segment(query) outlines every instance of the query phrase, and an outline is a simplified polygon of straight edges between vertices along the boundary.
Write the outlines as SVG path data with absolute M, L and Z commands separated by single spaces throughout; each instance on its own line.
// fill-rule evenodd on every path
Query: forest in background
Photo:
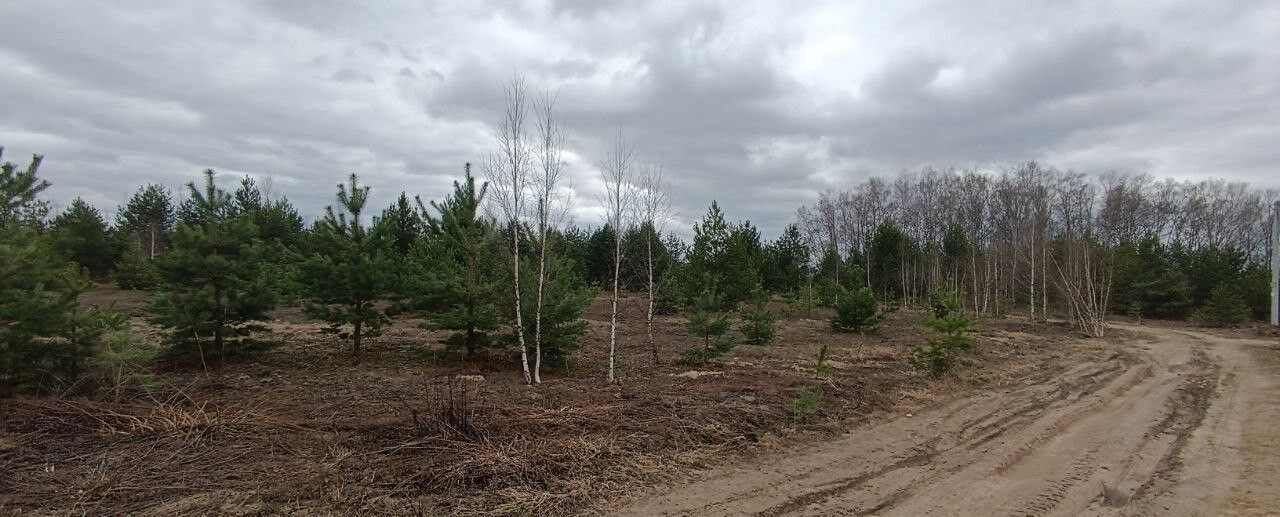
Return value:
M 1264 316 L 1268 305 L 1269 204 L 1278 193 L 1220 180 L 1185 182 L 1122 175 L 1090 176 L 1027 162 L 997 172 L 925 170 L 824 193 L 775 239 L 767 242 L 750 221 L 731 221 L 713 200 L 687 243 L 663 229 L 671 214 L 661 167 L 642 161 L 620 132 L 600 169 L 608 189 L 604 224 L 588 228 L 565 224 L 561 182 L 565 136 L 552 95 L 533 96 L 519 78 L 506 87 L 506 110 L 495 137 L 495 151 L 479 160 L 480 177 L 466 164 L 449 197 L 425 201 L 404 191 L 388 208 L 367 207 L 368 190 L 354 173 L 336 187 L 335 202 L 309 225 L 287 198 L 244 177 L 232 192 L 220 188 L 212 169 L 177 193 L 159 184 L 142 185 L 108 222 L 100 209 L 78 199 L 55 215 L 41 195 L 51 185 L 38 177 L 39 155 L 25 168 L 6 162 L 0 179 L 0 290 L 0 383 L 9 386 L 73 382 L 123 320 L 105 307 L 82 307 L 76 300 L 98 280 L 154 293 L 150 321 L 168 330 L 174 352 L 197 357 L 206 370 L 220 371 L 223 355 L 249 341 L 274 306 L 299 305 L 347 342 L 358 360 L 363 340 L 378 335 L 397 313 L 421 316 L 428 328 L 453 332 L 445 344 L 468 357 L 491 346 L 518 350 L 526 383 L 537 384 L 543 369 L 565 366 L 581 344 L 583 308 L 604 290 L 613 301 L 607 379 L 614 380 L 619 293 L 640 291 L 648 297 L 647 326 L 656 314 L 689 312 L 688 330 L 703 341 L 681 352 L 689 362 L 710 361 L 733 346 L 724 336 L 731 313 L 766 336 L 774 318 L 764 303 L 781 298 L 791 310 L 836 309 L 835 329 L 861 331 L 900 306 L 932 307 L 940 320 L 952 312 L 997 317 L 1020 311 L 1034 322 L 1059 315 L 1087 334 L 1102 337 L 1109 314 L 1233 325 Z

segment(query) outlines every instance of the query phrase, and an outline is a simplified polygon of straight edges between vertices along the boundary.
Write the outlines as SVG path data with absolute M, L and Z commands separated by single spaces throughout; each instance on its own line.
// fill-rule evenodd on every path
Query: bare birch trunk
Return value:
M 519 231 L 518 221 L 511 226 L 513 245 L 513 288 L 515 311 L 515 328 L 521 352 L 522 371 L 526 384 L 531 384 L 532 380 L 529 362 L 527 345 L 523 330 L 522 304 L 520 284 Z
M 655 293 L 653 254 L 652 246 L 654 235 L 654 231 L 650 230 L 649 235 L 646 241 L 647 267 L 648 297 L 648 303 L 646 317 L 646 328 L 648 344 L 652 352 L 654 364 L 660 364 L 660 356 L 659 349 L 653 334 L 654 321 Z
M 496 194 L 498 207 L 511 234 L 511 270 L 513 275 L 511 280 L 514 310 L 514 328 L 521 354 L 521 367 L 526 384 L 532 384 L 528 345 L 524 333 L 524 328 L 520 265 L 520 248 L 521 218 L 524 214 L 523 202 L 526 194 L 532 151 L 526 136 L 525 119 L 529 111 L 525 81 L 516 75 L 504 89 L 506 108 L 504 117 L 495 135 L 500 151 L 491 155 L 485 166 Z
M 617 336 L 618 320 L 618 306 L 620 277 L 621 249 L 620 245 L 622 232 L 621 230 L 615 230 L 614 269 L 614 274 L 611 303 L 610 342 L 607 381 L 612 382 L 616 380 L 615 370 L 616 366 Z
M 1029 274 L 1030 274 L 1029 297 L 1030 321 L 1033 323 L 1037 322 L 1036 303 L 1036 265 L 1034 243 L 1034 237 L 1031 241 L 1029 257 L 1030 261 Z
M 541 348 L 542 340 L 542 315 L 544 296 L 544 287 L 546 283 L 546 273 L 548 230 L 547 212 L 549 202 L 544 195 L 540 204 L 540 229 L 539 270 L 538 275 L 535 308 L 535 333 L 534 337 L 535 355 L 533 373 L 533 381 L 536 385 L 541 383 L 540 375 L 542 352 Z
M 618 302 L 620 285 L 621 243 L 623 234 L 626 230 L 624 223 L 632 200 L 629 188 L 629 177 L 633 151 L 626 143 L 620 130 L 612 150 L 601 168 L 606 186 L 606 195 L 605 204 L 607 208 L 609 221 L 614 228 L 614 274 L 611 301 L 609 356 L 607 375 L 607 382 L 616 381 L 616 372 L 618 333 Z

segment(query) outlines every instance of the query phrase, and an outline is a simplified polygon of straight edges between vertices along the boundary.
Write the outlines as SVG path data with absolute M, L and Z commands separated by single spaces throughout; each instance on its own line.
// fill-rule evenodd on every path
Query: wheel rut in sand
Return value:
M 1101 361 L 1084 361 L 1056 374 L 1035 379 L 1016 387 L 977 393 L 921 412 L 860 427 L 827 443 L 713 471 L 701 480 L 608 513 L 620 515 L 1122 515 L 1218 513 L 1232 496 L 1231 486 L 1199 488 L 1192 481 L 1241 464 L 1230 455 L 1253 397 L 1274 395 L 1276 384 L 1254 382 L 1267 371 L 1250 367 L 1250 353 L 1276 353 L 1274 343 L 1235 340 L 1149 327 L 1132 327 L 1149 338 L 1126 343 L 1121 353 Z M 1206 468 L 1187 457 L 1221 456 Z M 1260 392 L 1247 393 L 1239 387 L 1245 380 Z

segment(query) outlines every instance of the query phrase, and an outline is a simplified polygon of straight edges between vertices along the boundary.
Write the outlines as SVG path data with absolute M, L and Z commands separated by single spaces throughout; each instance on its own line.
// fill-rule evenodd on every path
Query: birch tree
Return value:
M 562 124 L 555 116 L 556 95 L 545 91 L 536 103 L 537 157 L 539 172 L 533 183 L 536 189 L 536 214 L 538 229 L 538 270 L 537 274 L 534 319 L 534 354 L 533 383 L 541 383 L 541 376 L 543 333 L 543 308 L 548 279 L 548 263 L 556 257 L 548 257 L 549 236 L 558 226 L 563 213 L 562 197 L 557 194 L 557 187 L 564 168 L 563 151 L 567 137 Z
M 606 211 L 607 224 L 614 228 L 614 243 L 609 352 L 607 379 L 610 383 L 616 380 L 615 372 L 618 338 L 618 306 L 621 269 L 623 229 L 627 227 L 633 202 L 630 182 L 632 174 L 634 149 L 625 139 L 620 129 L 612 147 L 601 166 L 602 177 L 606 188 L 603 204 Z
M 1106 329 L 1106 317 L 1110 295 L 1112 272 L 1109 250 L 1102 246 L 1093 230 L 1095 195 L 1093 186 L 1085 182 L 1081 175 L 1068 175 L 1057 185 L 1057 216 L 1060 227 L 1060 244 L 1062 248 L 1053 258 L 1058 277 L 1059 288 L 1065 295 L 1073 321 L 1079 329 L 1093 337 L 1103 337 Z
M 504 88 L 505 108 L 503 118 L 494 134 L 498 150 L 490 154 L 485 163 L 485 167 L 498 215 L 510 232 L 512 287 L 515 321 L 515 331 L 520 349 L 522 371 L 526 384 L 533 384 L 523 322 L 520 263 L 521 221 L 525 208 L 525 201 L 529 188 L 531 170 L 534 164 L 535 153 L 526 133 L 526 123 L 530 110 L 526 81 L 517 75 Z
M 642 237 L 645 243 L 647 282 L 646 338 L 655 364 L 660 364 L 660 351 L 654 336 L 655 296 L 656 292 L 654 248 L 669 216 L 671 207 L 663 177 L 663 168 L 661 164 L 648 164 L 643 167 L 638 182 L 637 209 L 641 224 Z

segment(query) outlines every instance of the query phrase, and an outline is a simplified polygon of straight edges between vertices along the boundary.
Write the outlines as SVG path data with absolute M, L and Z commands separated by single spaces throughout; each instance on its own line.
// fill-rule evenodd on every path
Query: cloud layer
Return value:
M 520 72 L 534 88 L 556 90 L 568 129 L 577 223 L 594 226 L 601 186 L 596 165 L 620 128 L 644 159 L 663 162 L 683 229 L 716 198 L 732 219 L 749 218 L 772 236 L 820 191 L 924 166 L 993 167 L 1030 158 L 1085 172 L 1129 171 L 1184 178 L 1216 176 L 1280 186 L 1280 5 L 1271 2 L 1171 3 L 1058 2 L 1048 6 L 1023 2 L 901 3 L 892 8 L 857 7 L 834 1 L 795 8 L 775 2 L 466 2 L 448 6 L 428 2 L 376 3 L 371 7 L 349 2 L 50 2 L 0 3 L 0 69 L 5 70 L 0 106 L 0 140 L 10 161 L 35 152 L 47 154 L 44 171 L 60 203 L 79 195 L 110 212 L 144 181 L 179 186 L 209 167 L 225 172 L 228 185 L 241 173 L 264 177 L 309 215 L 318 214 L 345 173 L 358 172 L 372 187 L 379 207 L 403 190 L 431 199 L 443 196 L 463 165 L 492 149 L 492 127 L 500 118 L 503 82 Z

